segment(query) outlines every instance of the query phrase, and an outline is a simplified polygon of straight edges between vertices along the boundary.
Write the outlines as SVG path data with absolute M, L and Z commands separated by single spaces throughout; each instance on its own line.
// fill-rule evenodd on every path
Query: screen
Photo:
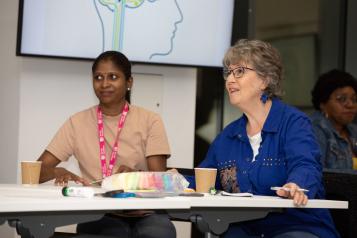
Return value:
M 225 52 L 231 44 L 234 0 L 99 0 L 22 0 L 20 4 L 18 44 L 17 51 L 18 55 L 42 56 L 95 59 L 101 52 L 108 50 L 114 50 L 122 52 L 133 62 L 220 67 Z

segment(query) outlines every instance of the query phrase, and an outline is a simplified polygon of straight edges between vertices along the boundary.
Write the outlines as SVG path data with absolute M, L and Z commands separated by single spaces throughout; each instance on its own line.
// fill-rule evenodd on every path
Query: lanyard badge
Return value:
M 125 104 L 120 117 L 118 123 L 117 133 L 112 148 L 111 156 L 110 157 L 109 166 L 107 167 L 106 159 L 105 144 L 104 132 L 103 115 L 100 106 L 97 107 L 97 121 L 98 129 L 99 143 L 100 155 L 100 159 L 102 170 L 102 174 L 103 178 L 110 176 L 111 176 L 113 168 L 115 164 L 118 150 L 119 135 L 122 128 L 123 128 L 126 117 L 129 110 L 129 106 L 127 102 Z

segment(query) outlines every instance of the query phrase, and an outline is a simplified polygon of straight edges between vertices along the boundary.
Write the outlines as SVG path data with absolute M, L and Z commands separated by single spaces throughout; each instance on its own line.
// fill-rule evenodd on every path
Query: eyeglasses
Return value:
M 246 70 L 250 70 L 254 71 L 254 69 L 247 67 L 241 66 L 239 66 L 233 69 L 224 68 L 223 71 L 223 76 L 226 81 L 228 77 L 232 72 L 235 78 L 240 78 L 244 75 L 245 71 Z
M 353 106 L 357 105 L 357 97 L 356 95 L 351 97 L 347 97 L 346 95 L 337 95 L 335 98 L 335 99 L 340 105 L 345 106 L 347 105 L 349 101 L 350 101 Z

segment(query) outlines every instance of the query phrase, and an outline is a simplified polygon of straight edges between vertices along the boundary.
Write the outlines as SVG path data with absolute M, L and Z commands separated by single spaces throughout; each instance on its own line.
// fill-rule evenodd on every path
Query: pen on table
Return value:
M 90 185 L 102 182 L 103 180 L 104 179 L 100 179 L 98 180 L 94 180 L 89 183 Z
M 274 191 L 281 190 L 290 191 L 290 188 L 284 187 L 271 187 L 271 190 L 276 190 Z M 297 189 L 299 191 L 305 192 L 309 192 L 309 190 L 301 188 Z

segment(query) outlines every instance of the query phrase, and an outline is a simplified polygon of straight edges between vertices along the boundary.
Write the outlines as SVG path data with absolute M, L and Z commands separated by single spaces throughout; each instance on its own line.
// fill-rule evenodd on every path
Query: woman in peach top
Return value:
M 92 65 L 92 76 L 94 92 L 99 100 L 99 104 L 75 114 L 67 120 L 57 133 L 38 160 L 42 161 L 40 181 L 44 182 L 54 179 L 56 185 L 67 185 L 70 180 L 88 186 L 92 180 L 98 180 L 116 173 L 135 171 L 166 171 L 166 161 L 170 155 L 170 150 L 164 126 L 160 116 L 155 113 L 130 104 L 130 93 L 133 83 L 131 72 L 131 65 L 126 56 L 119 52 L 113 51 L 107 51 L 98 56 Z M 152 212 L 129 212 L 122 214 L 108 214 L 98 221 L 79 224 L 77 228 L 77 232 L 100 236 L 123 237 L 176 237 L 176 232 L 174 227 L 167 216 L 156 214 Z M 68 160 L 72 155 L 77 159 L 82 175 L 77 175 L 61 167 L 56 167 L 59 163 Z

